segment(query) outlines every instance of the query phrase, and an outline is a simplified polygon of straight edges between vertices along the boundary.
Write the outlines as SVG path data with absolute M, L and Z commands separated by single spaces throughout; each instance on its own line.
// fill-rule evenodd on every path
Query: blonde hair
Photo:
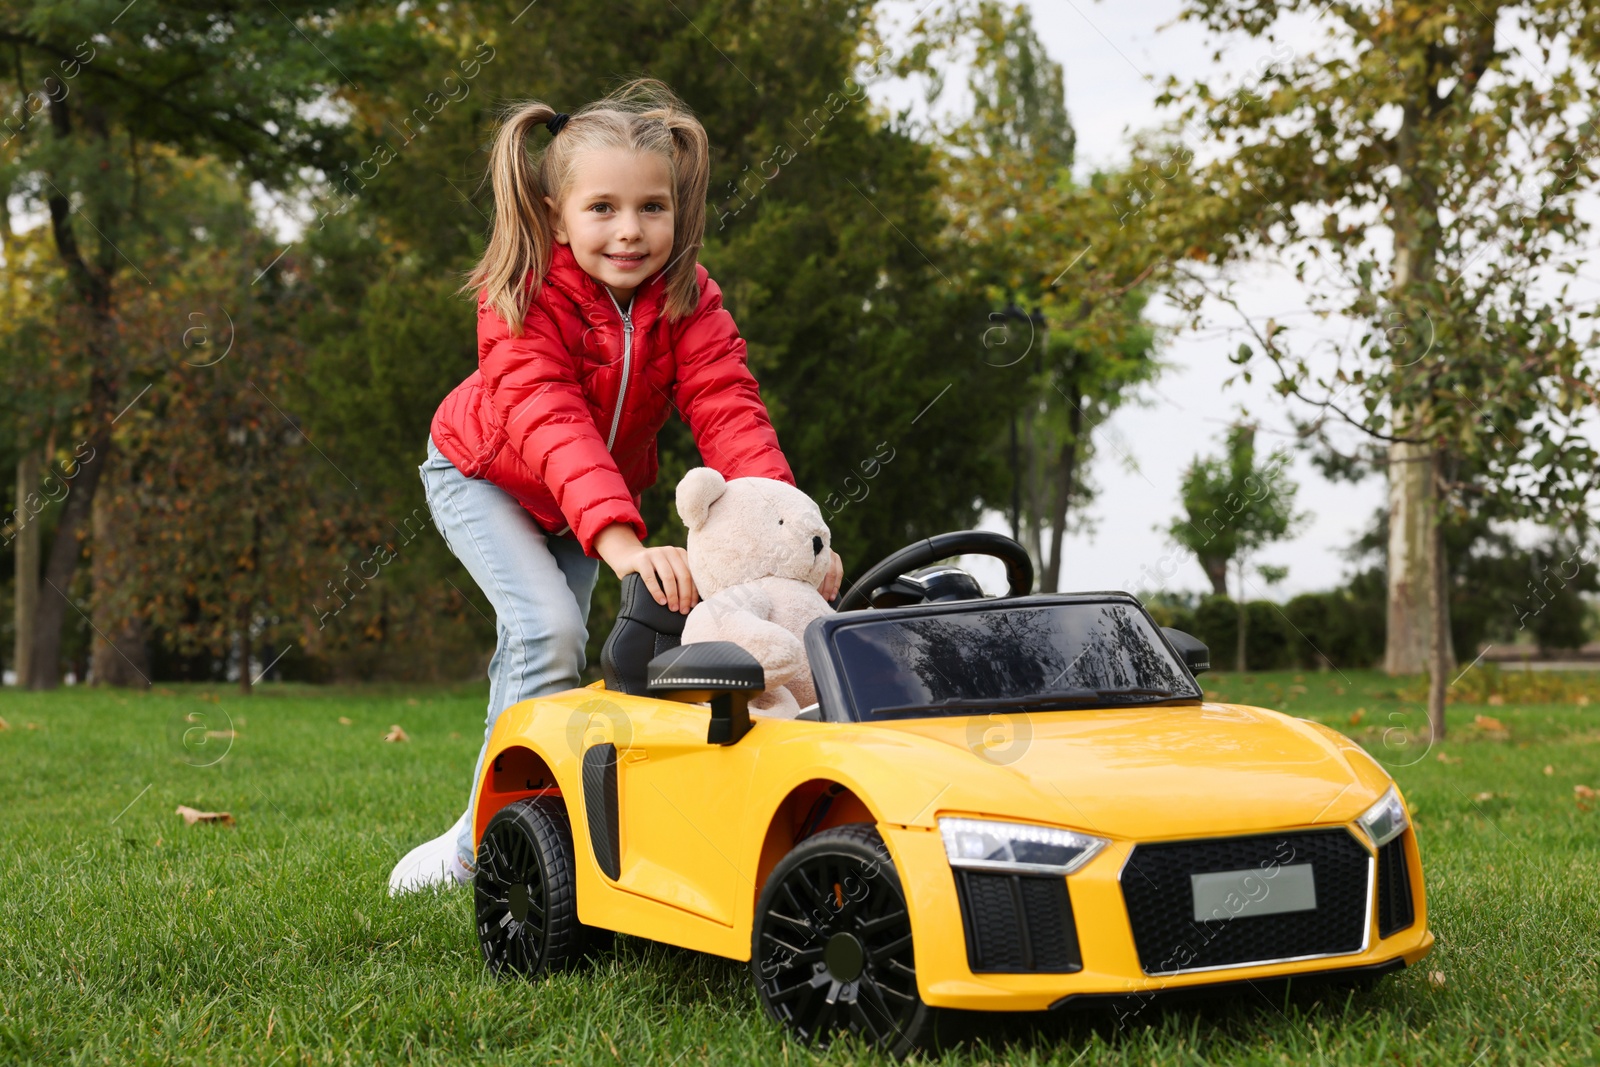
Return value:
M 674 195 L 675 228 L 672 255 L 665 270 L 667 319 L 678 319 L 695 309 L 699 299 L 695 252 L 702 245 L 709 170 L 708 139 L 702 124 L 663 82 L 642 77 L 575 111 L 534 163 L 525 145 L 529 132 L 558 113 L 550 105 L 535 101 L 512 105 L 505 113 L 492 147 L 489 169 L 494 194 L 495 216 L 487 248 L 459 292 L 484 291 L 487 303 L 507 322 L 513 335 L 520 335 L 529 304 L 536 296 L 551 263 L 553 236 L 546 196 L 559 206 L 570 189 L 576 157 L 589 150 L 619 148 L 659 154 L 669 163 Z M 531 285 L 522 284 L 531 271 Z

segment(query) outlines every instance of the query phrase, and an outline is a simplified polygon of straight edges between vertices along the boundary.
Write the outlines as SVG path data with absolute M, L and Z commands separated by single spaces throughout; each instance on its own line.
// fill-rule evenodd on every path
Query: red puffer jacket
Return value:
M 638 509 L 640 492 L 654 483 L 658 469 L 656 438 L 673 405 L 690 427 L 704 462 L 727 477 L 760 476 L 795 483 L 746 360 L 746 345 L 722 303 L 720 287 L 698 266 L 700 301 L 692 314 L 672 323 L 662 316 L 666 286 L 661 272 L 638 287 L 627 310 L 577 264 L 569 246 L 557 244 L 547 276 L 527 314 L 522 337 L 512 337 L 505 321 L 479 297 L 478 315 L 479 368 L 443 399 L 431 424 L 431 437 L 442 454 L 467 477 L 485 478 L 516 498 L 548 533 L 573 534 L 591 557 L 595 537 L 611 523 L 628 523 L 642 539 L 647 531 Z

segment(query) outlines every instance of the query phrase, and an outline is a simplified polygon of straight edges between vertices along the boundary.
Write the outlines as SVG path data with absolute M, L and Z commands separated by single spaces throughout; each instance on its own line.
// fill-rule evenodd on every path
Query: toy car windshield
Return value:
M 1033 597 L 952 605 L 949 610 L 921 608 L 851 613 L 828 620 L 821 633 L 836 685 L 821 685 L 841 698 L 857 721 L 979 714 L 988 711 L 1047 710 L 1139 704 L 1191 703 L 1202 697 L 1198 685 L 1142 609 L 1134 602 Z

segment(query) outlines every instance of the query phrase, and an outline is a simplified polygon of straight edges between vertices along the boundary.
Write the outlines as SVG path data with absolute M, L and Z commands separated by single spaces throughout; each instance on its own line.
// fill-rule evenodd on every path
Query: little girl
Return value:
M 619 576 L 637 572 L 657 602 L 684 613 L 698 600 L 684 548 L 644 546 L 638 495 L 657 478 L 656 436 L 672 408 L 688 423 L 704 462 L 727 477 L 758 476 L 795 482 L 746 362 L 746 348 L 716 286 L 695 258 L 703 238 L 709 163 L 706 131 L 663 83 L 641 78 L 568 116 L 536 101 L 512 109 L 496 135 L 490 165 L 496 212 L 489 244 L 463 290 L 477 290 L 479 367 L 443 400 L 433 420 L 421 476 L 435 526 L 495 609 L 498 641 L 490 663 L 487 725 L 465 812 L 445 834 L 408 852 L 390 874 L 390 893 L 467 882 L 473 869 L 472 810 L 489 736 L 501 711 L 521 700 L 577 687 L 585 664 L 586 622 L 600 559 Z M 528 158 L 526 138 L 540 125 L 552 136 L 537 165 Z M 821 594 L 836 597 L 843 566 L 835 553 Z

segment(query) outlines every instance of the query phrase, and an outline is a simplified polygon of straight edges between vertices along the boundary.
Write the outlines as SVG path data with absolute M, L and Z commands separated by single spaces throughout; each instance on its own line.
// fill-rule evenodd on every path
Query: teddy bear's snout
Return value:
M 823 549 L 823 539 L 819 536 L 814 536 L 812 540 L 813 556 L 820 555 Z

